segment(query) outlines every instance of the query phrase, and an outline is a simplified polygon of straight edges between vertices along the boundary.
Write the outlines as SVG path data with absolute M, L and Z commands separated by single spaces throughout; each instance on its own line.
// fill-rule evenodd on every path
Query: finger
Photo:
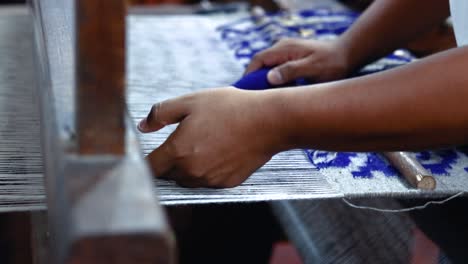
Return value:
M 257 70 L 263 67 L 264 65 L 264 59 L 267 55 L 268 57 L 269 50 L 265 50 L 256 54 L 252 59 L 245 71 L 244 74 L 245 75 L 252 72 Z
M 174 181 L 179 185 L 183 187 L 189 188 L 193 188 L 202 187 L 204 186 L 200 179 L 192 178 L 187 176 L 182 170 L 178 168 L 175 168 L 171 170 L 164 176 L 165 179 L 169 179 Z
M 196 181 L 187 181 L 183 180 L 185 181 L 176 181 L 177 185 L 178 185 L 185 188 L 199 188 L 204 187 L 203 184 L 200 183 Z
M 288 83 L 297 79 L 298 78 L 305 77 L 311 75 L 313 69 L 310 66 L 307 59 L 301 59 L 299 60 L 291 61 L 278 66 L 274 68 L 269 71 L 267 76 L 268 82 L 272 85 L 280 85 Z
M 266 66 L 267 67 L 275 66 L 286 62 L 291 60 L 291 55 L 297 53 L 293 51 L 293 44 L 298 42 L 300 40 L 294 39 L 290 39 L 282 39 L 276 43 L 271 47 L 258 53 L 253 57 L 251 62 L 245 70 L 244 75 L 245 75 Z
M 288 51 L 283 49 L 284 44 L 280 43 L 274 45 L 274 46 L 270 48 L 257 53 L 252 59 L 251 63 L 249 64 L 244 73 L 244 75 L 250 73 L 259 69 L 266 66 L 267 67 L 278 65 L 288 61 Z
M 160 177 L 162 179 L 175 181 L 177 184 L 183 187 L 189 188 L 206 187 L 206 184 L 203 179 L 190 177 L 182 170 L 178 167 L 174 167 L 171 169 L 166 173 Z
M 145 133 L 157 131 L 167 125 L 177 123 L 184 119 L 188 112 L 188 108 L 184 102 L 183 97 L 165 101 L 154 104 L 149 113 L 147 117 L 145 118 L 139 123 L 138 128 L 141 132 Z
M 169 143 L 167 143 L 171 138 L 170 136 L 167 141 L 163 143 L 160 147 L 157 148 L 146 157 L 149 163 L 154 175 L 157 177 L 162 177 L 174 167 L 175 160 L 173 154 L 168 146 Z

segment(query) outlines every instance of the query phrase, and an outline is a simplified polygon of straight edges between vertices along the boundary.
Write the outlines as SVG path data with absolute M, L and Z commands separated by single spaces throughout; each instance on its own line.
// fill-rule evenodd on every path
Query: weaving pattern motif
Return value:
M 315 150 L 305 150 L 310 160 L 315 167 L 322 169 L 327 167 L 348 168 L 354 165 L 355 167 L 351 172 L 354 177 L 367 178 L 372 178 L 372 171 L 378 171 L 389 177 L 393 177 L 398 175 L 397 171 L 380 155 L 374 152 L 368 153 L 340 152 L 331 152 Z M 419 152 L 415 154 L 417 158 L 424 167 L 434 174 L 445 176 L 449 176 L 454 164 L 455 164 L 463 157 L 468 158 L 468 152 L 463 147 L 455 150 L 447 149 L 448 150 L 428 151 Z M 365 164 L 358 166 L 353 162 L 353 158 L 357 158 L 360 154 L 365 161 Z M 468 166 L 463 169 L 468 172 Z
M 234 53 L 235 58 L 245 66 L 256 53 L 270 47 L 276 39 L 283 37 L 289 37 L 307 39 L 330 40 L 334 39 L 349 28 L 359 15 L 350 11 L 336 11 L 325 7 L 311 10 L 305 10 L 294 13 L 286 13 L 268 14 L 269 19 L 264 23 L 256 23 L 253 17 L 243 18 L 218 28 L 221 38 Z M 386 160 L 377 153 L 331 152 L 307 149 L 306 153 L 313 166 L 319 169 L 334 168 L 347 168 L 355 178 L 372 178 L 375 171 L 387 177 L 395 177 L 399 174 Z M 426 151 L 415 154 L 423 166 L 435 174 L 448 176 L 454 164 L 467 157 L 468 152 L 461 149 L 451 149 L 453 150 Z M 352 75 L 359 76 L 386 70 L 412 62 L 416 59 L 407 51 L 400 49 L 377 61 L 368 65 Z M 260 89 L 265 89 L 266 78 L 255 77 L 260 83 Z M 295 81 L 296 85 L 308 84 L 306 80 L 301 79 Z M 263 69 L 256 74 L 267 74 L 267 70 Z M 252 84 L 248 89 L 255 89 L 256 84 Z M 468 166 L 463 169 L 468 172 Z M 238 83 L 247 80 L 241 79 Z

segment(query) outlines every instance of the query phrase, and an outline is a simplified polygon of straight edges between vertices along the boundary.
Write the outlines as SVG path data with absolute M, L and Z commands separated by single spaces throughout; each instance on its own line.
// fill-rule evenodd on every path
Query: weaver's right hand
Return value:
M 348 61 L 347 55 L 344 48 L 340 47 L 336 41 L 326 42 L 314 40 L 292 39 L 282 39 L 270 48 L 256 54 L 247 68 L 246 74 L 264 67 L 273 67 L 268 74 L 268 81 L 273 85 L 280 85 L 285 84 L 300 78 L 305 78 L 315 82 L 320 82 L 331 81 L 343 78 L 352 70 Z

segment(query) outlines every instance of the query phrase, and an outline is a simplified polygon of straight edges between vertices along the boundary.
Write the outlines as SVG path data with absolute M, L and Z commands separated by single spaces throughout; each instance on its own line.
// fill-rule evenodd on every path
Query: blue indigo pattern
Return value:
M 258 52 L 263 50 L 271 46 L 274 40 L 285 37 L 294 38 L 328 40 L 335 38 L 349 28 L 358 16 L 358 13 L 347 11 L 336 11 L 325 7 L 311 10 L 304 10 L 294 14 L 281 13 L 269 14 L 267 22 L 263 23 L 255 24 L 254 19 L 249 17 L 237 20 L 217 28 L 222 40 L 227 43 L 228 47 L 234 51 L 235 57 L 246 65 L 251 58 Z M 403 50 L 399 50 L 386 57 L 385 63 L 375 63 L 361 70 L 362 74 L 383 70 L 407 63 L 413 60 L 413 56 L 408 52 Z
M 419 152 L 415 154 L 418 159 L 425 168 L 434 174 L 444 176 L 449 176 L 450 171 L 462 155 L 468 158 L 468 152 L 452 149 L 446 149 L 448 150 L 428 151 Z M 306 150 L 307 155 L 312 164 L 319 169 L 332 168 L 350 168 L 353 163 L 352 159 L 357 157 L 360 153 L 346 152 L 330 152 L 315 150 Z M 377 153 L 370 152 L 372 153 L 365 153 L 365 157 L 362 165 L 350 170 L 354 178 L 372 178 L 372 172 L 379 172 L 388 177 L 393 177 L 398 175 L 397 171 L 382 157 Z M 468 172 L 468 167 L 463 169 Z
M 269 14 L 269 19 L 267 23 L 256 25 L 251 18 L 244 18 L 218 28 L 221 37 L 234 52 L 236 58 L 246 65 L 256 53 L 271 46 L 274 40 L 283 37 L 325 39 L 331 39 L 335 38 L 349 28 L 359 15 L 353 12 L 339 12 L 326 8 L 319 8 L 312 10 L 304 10 L 294 14 Z M 377 153 L 330 152 L 315 150 L 305 150 L 310 162 L 319 169 L 332 168 L 347 168 L 355 178 L 373 178 L 373 172 L 379 172 L 388 177 L 395 177 L 399 174 L 388 162 Z M 468 147 L 456 150 L 424 151 L 416 154 L 422 165 L 431 172 L 438 175 L 449 175 L 450 170 L 462 155 L 468 158 Z M 365 67 L 358 72 L 354 76 L 364 75 L 388 69 L 411 62 L 415 58 L 406 50 L 397 50 L 386 57 Z M 267 89 L 272 88 L 267 81 L 266 76 L 268 69 L 262 69 L 244 77 L 233 85 L 242 89 Z M 308 84 L 302 79 L 296 81 L 296 85 Z M 305 32 L 314 32 L 308 35 L 301 34 Z M 468 172 L 468 167 L 463 169 Z

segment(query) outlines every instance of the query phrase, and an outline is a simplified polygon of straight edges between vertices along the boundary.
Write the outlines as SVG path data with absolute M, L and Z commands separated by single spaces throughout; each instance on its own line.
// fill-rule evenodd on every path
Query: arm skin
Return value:
M 145 133 L 154 132 L 169 124 L 179 124 L 174 133 L 147 157 L 156 176 L 174 180 L 181 185 L 191 187 L 233 187 L 240 184 L 278 152 L 294 148 L 311 148 L 327 150 L 356 151 L 416 150 L 468 143 L 468 46 L 447 51 L 395 69 L 363 77 L 308 86 L 264 91 L 243 91 L 230 87 L 207 90 L 155 104 L 147 117 L 139 123 L 139 130 Z M 387 53 L 419 33 L 445 19 L 449 9 L 446 0 L 381 0 L 376 2 L 338 42 L 348 52 L 350 65 L 356 67 Z M 333 52 L 322 52 L 323 56 L 313 57 L 305 63 L 317 61 L 320 67 L 333 66 Z M 256 65 L 249 67 L 249 71 L 262 66 L 263 60 L 257 60 Z M 313 48 L 310 55 L 321 51 Z M 288 58 L 287 53 L 281 53 L 283 57 Z M 417 13 L 419 20 L 412 17 Z M 329 76 L 341 75 L 325 73 Z M 406 26 L 401 29 L 397 24 Z
M 348 31 L 345 32 L 338 40 L 338 46 L 346 51 L 349 65 L 353 70 L 373 61 L 388 54 L 394 50 L 405 45 L 410 41 L 429 31 L 444 21 L 450 15 L 449 0 L 378 0 L 373 2 L 370 6 Z
M 328 42 L 313 40 L 283 39 L 270 48 L 256 54 L 247 68 L 245 73 L 249 73 L 263 67 L 274 67 L 268 74 L 268 79 L 271 84 L 278 85 L 284 84 L 299 78 L 307 78 L 320 82 L 342 79 L 359 68 L 407 44 L 407 42 L 432 29 L 446 19 L 449 14 L 449 0 L 376 0 L 363 14 L 348 31 L 334 41 Z
M 409 150 L 444 147 L 468 143 L 468 46 L 450 50 L 392 70 L 363 77 L 299 88 L 270 91 L 268 103 L 278 119 L 278 129 L 287 140 L 285 148 L 307 147 L 328 150 L 374 151 Z
M 468 139 L 468 76 L 467 72 L 468 47 L 450 50 L 392 70 L 353 79 L 295 88 L 260 91 L 245 91 L 230 87 L 207 90 L 155 104 L 150 113 L 139 125 L 140 131 L 147 133 L 156 131 L 169 124 L 180 123 L 174 133 L 147 157 L 156 176 L 174 180 L 181 185 L 189 187 L 214 187 L 221 188 L 237 186 L 247 179 L 254 171 L 263 165 L 276 153 L 293 148 L 311 148 L 327 150 L 356 151 L 375 151 L 414 150 L 443 147 L 467 143 Z

